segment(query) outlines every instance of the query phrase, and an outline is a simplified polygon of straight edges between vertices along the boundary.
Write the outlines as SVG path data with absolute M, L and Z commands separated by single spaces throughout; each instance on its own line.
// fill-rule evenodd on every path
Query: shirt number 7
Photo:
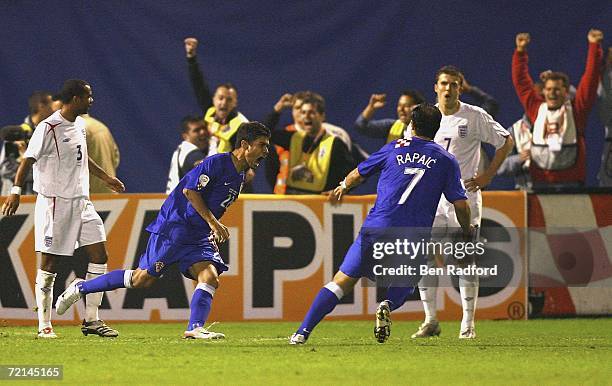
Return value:
M 423 176 L 425 172 L 425 169 L 415 168 L 405 168 L 404 174 L 409 174 L 413 175 L 408 185 L 399 200 L 398 205 L 404 204 L 407 199 L 414 188 Z

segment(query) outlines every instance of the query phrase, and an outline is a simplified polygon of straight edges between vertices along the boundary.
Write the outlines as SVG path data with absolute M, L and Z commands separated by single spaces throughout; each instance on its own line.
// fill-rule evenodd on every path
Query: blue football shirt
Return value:
M 147 231 L 165 236 L 180 244 L 207 244 L 211 230 L 208 224 L 196 211 L 183 193 L 183 189 L 198 191 L 209 209 L 216 218 L 220 219 L 227 209 L 237 198 L 244 182 L 245 173 L 237 171 L 231 159 L 231 153 L 221 153 L 209 157 L 186 174 L 164 202 L 155 221 L 147 227 Z
M 362 227 L 432 227 L 437 207 L 442 193 L 449 202 L 467 199 L 465 189 L 461 181 L 460 169 L 455 157 L 434 142 L 414 137 L 410 139 L 400 139 L 389 143 L 357 166 L 361 176 L 368 177 L 380 171 L 380 176 L 377 187 L 377 196 L 374 207 L 370 211 Z

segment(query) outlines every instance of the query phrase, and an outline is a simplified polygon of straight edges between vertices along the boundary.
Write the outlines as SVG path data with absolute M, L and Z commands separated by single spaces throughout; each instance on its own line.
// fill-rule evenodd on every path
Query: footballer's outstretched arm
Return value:
M 342 198 L 345 192 L 346 192 L 362 183 L 365 179 L 359 172 L 357 167 L 351 171 L 339 185 L 339 186 L 329 193 L 329 198 L 332 203 L 338 203 Z
M 19 206 L 20 200 L 21 189 L 24 184 L 26 175 L 28 174 L 32 166 L 36 161 L 34 158 L 24 158 L 21 162 L 16 173 L 13 187 L 10 194 L 6 199 L 2 207 L 2 215 L 10 216 L 14 214 Z
M 183 193 L 188 200 L 197 212 L 209 225 L 217 242 L 222 243 L 226 241 L 229 237 L 229 231 L 227 227 L 220 223 L 216 217 L 212 213 L 199 193 L 193 190 L 187 189 L 183 189 Z

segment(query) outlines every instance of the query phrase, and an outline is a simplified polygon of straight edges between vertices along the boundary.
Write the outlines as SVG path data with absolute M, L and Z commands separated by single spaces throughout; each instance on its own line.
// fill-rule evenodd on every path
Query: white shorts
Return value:
M 449 236 L 447 231 L 457 230 L 460 226 L 456 216 L 453 204 L 449 202 L 442 196 L 437 209 L 433 224 L 433 238 L 437 240 L 443 239 L 444 237 Z M 482 198 L 480 190 L 476 192 L 467 192 L 468 199 L 468 203 L 471 213 L 471 224 L 480 226 L 482 214 Z
M 72 256 L 77 248 L 84 246 L 106 241 L 106 236 L 103 222 L 91 202 L 86 198 L 67 199 L 58 197 L 47 197 L 39 194 L 36 201 L 35 212 L 35 251 L 57 255 Z

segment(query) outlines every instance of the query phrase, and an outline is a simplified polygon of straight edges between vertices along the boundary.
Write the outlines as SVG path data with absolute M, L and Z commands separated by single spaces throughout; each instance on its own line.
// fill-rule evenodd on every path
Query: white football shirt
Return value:
M 459 110 L 455 114 L 449 115 L 442 115 L 440 128 L 433 140 L 455 156 L 460 166 L 461 174 L 463 180 L 471 178 L 476 175 L 480 159 L 480 150 L 481 142 L 489 143 L 497 149 L 501 148 L 505 142 L 505 139 L 510 133 L 497 122 L 485 111 L 482 108 L 461 102 Z
M 48 197 L 57 197 L 68 198 L 89 197 L 89 182 L 88 155 L 86 141 L 85 120 L 81 117 L 77 117 L 73 123 L 65 119 L 58 110 L 49 117 L 37 125 L 24 156 L 36 160 L 33 167 L 34 189 L 38 193 Z

